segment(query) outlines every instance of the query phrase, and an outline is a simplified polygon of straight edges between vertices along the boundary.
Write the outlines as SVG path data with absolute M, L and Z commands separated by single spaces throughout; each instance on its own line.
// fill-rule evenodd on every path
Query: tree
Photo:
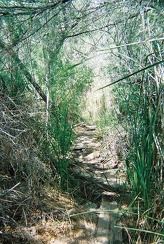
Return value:
M 78 69 L 80 62 L 76 64 L 71 63 L 66 57 L 64 53 L 64 44 L 73 28 L 76 28 L 82 17 L 70 1 L 56 1 L 55 3 L 35 2 L 12 2 L 2 1 L 0 8 L 2 30 L 2 34 L 0 39 L 1 57 L 1 90 L 5 95 L 13 97 L 18 103 L 23 102 L 22 95 L 27 98 L 31 97 L 32 101 L 36 97 L 37 104 L 31 103 L 28 113 L 33 110 L 35 119 L 35 125 L 33 131 L 40 129 L 40 134 L 35 134 L 38 142 L 40 152 L 39 155 L 43 158 L 47 157 L 51 166 L 53 174 L 57 173 L 65 179 L 62 174 L 66 174 L 68 164 L 66 159 L 72 140 L 72 124 L 76 117 L 77 108 L 81 94 L 91 82 L 91 71 L 85 67 Z M 44 125 L 42 116 L 38 117 L 40 110 L 42 106 L 42 111 L 46 111 L 46 122 Z M 46 110 L 38 98 L 38 94 L 46 105 Z M 72 118 L 69 117 L 72 112 Z

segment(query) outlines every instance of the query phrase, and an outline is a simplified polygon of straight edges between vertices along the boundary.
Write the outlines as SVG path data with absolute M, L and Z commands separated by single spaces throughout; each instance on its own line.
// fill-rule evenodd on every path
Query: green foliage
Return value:
M 78 119 L 79 113 L 78 106 L 80 102 L 80 98 L 85 90 L 90 85 L 91 79 L 91 75 L 90 70 L 83 67 L 78 69 L 71 69 L 70 61 L 63 65 L 62 61 L 58 67 L 58 71 L 51 82 L 53 83 L 51 86 L 51 101 L 56 105 L 53 112 L 53 116 L 50 115 L 50 119 L 48 125 L 48 133 L 53 139 L 51 145 L 55 159 L 54 164 L 60 179 L 60 186 L 63 186 L 67 182 L 69 177 L 68 172 L 68 167 L 70 163 L 70 160 L 68 156 L 72 142 L 74 137 L 73 135 L 72 126 Z
M 152 196 L 160 189 L 161 183 L 161 172 L 163 171 L 162 167 L 161 140 L 160 136 L 162 132 L 161 122 L 162 118 L 161 109 L 162 83 L 158 83 L 158 90 L 156 89 L 156 85 L 150 77 L 150 73 L 146 73 L 144 79 L 139 83 L 120 84 L 120 86 L 115 89 L 116 99 L 123 121 L 124 128 L 128 131 L 129 137 L 129 151 L 126 157 L 127 174 L 134 198 L 137 196 L 143 198 L 144 208 L 145 210 L 152 206 Z M 151 77 L 156 76 L 152 69 L 151 73 Z
M 125 155 L 126 170 L 129 184 L 131 191 L 133 211 L 137 208 L 137 214 L 139 214 L 138 218 L 143 219 L 144 217 L 146 224 L 145 229 L 142 234 L 144 237 L 143 233 L 151 238 L 155 238 L 157 233 L 149 232 L 153 225 L 153 230 L 162 230 L 162 219 L 160 224 L 155 224 L 154 218 L 159 218 L 158 213 L 154 207 L 160 193 L 163 187 L 163 166 L 162 143 L 162 126 L 161 122 L 162 118 L 161 107 L 161 99 L 163 87 L 161 83 L 158 83 L 158 92 L 154 80 L 151 78 L 155 76 L 152 69 L 150 79 L 150 73 L 145 73 L 143 81 L 140 83 L 124 83 L 114 88 L 114 93 L 116 97 L 116 102 L 119 110 L 118 119 L 123 126 L 128 135 L 127 140 L 128 149 Z M 140 229 L 132 228 L 135 232 L 134 239 L 140 235 L 136 233 L 142 232 L 142 226 Z M 159 206 L 163 203 L 158 200 Z
M 109 50 L 113 56 L 115 64 L 111 64 L 111 71 L 115 70 L 113 77 L 119 73 L 121 77 L 110 84 L 118 83 L 115 92 L 116 102 L 118 106 L 121 122 L 128 134 L 128 151 L 125 157 L 128 179 L 133 199 L 133 204 L 137 203 L 140 208 L 149 215 L 155 215 L 153 206 L 156 196 L 162 188 L 163 173 L 162 152 L 162 139 L 161 135 L 163 131 L 162 112 L 163 85 L 162 76 L 163 69 L 162 65 L 163 59 L 163 39 L 161 38 L 163 18 L 163 5 L 158 1 L 152 1 L 154 5 L 150 5 L 151 1 L 144 1 L 140 4 L 135 1 L 115 1 L 111 3 L 107 2 L 98 6 L 98 2 L 85 3 L 68 1 L 66 5 L 63 0 L 53 4 L 42 1 L 37 3 L 33 1 L 28 2 L 17 1 L 16 6 L 14 1 L 0 1 L 1 23 L 0 49 L 2 54 L 0 58 L 0 91 L 4 93 L 1 97 L 3 102 L 6 93 L 6 101 L 3 105 L 1 127 L 3 143 L 5 149 L 6 137 L 12 144 L 8 143 L 12 160 L 5 159 L 12 171 L 12 176 L 20 175 L 21 179 L 28 179 L 31 188 L 40 181 L 44 180 L 47 172 L 48 177 L 52 177 L 61 189 L 67 189 L 69 180 L 68 170 L 71 163 L 70 149 L 74 136 L 72 125 L 77 122 L 80 116 L 79 105 L 82 96 L 90 87 L 93 75 L 91 70 L 83 64 L 79 57 L 84 57 L 92 52 L 102 39 L 108 43 L 108 34 L 110 34 L 109 40 L 113 42 Z M 112 121 L 115 116 L 111 115 L 107 107 L 105 96 L 102 96 L 99 122 L 102 127 Z M 34 100 L 29 106 L 23 115 L 24 107 L 14 106 L 22 102 L 16 98 L 23 93 L 28 102 L 32 96 L 39 100 L 37 95 L 43 93 L 44 103 L 40 100 L 36 106 Z M 20 137 L 18 149 L 14 148 L 14 140 Z M 68 38 L 74 38 L 76 35 L 77 41 L 71 46 Z M 23 141 L 30 130 L 28 142 L 25 148 Z M 74 52 L 72 56 L 77 63 L 70 58 L 67 48 Z M 82 46 L 78 45 L 87 42 L 87 50 Z M 92 34 L 99 29 L 101 35 Z M 10 105 L 11 98 L 15 97 Z M 47 164 L 48 171 L 44 170 Z M 82 38 L 78 38 L 80 32 Z M 31 116 L 35 118 L 32 122 Z M 126 83 L 121 83 L 125 79 Z M 9 151 L 5 151 L 7 156 Z
M 7 71 L 2 71 L 0 77 L 0 88 L 1 92 L 5 93 L 5 94 L 13 97 L 14 96 L 18 96 L 25 92 L 25 86 L 26 88 L 25 84 L 24 79 L 18 68 L 13 64 L 7 64 L 9 65 L 7 69 Z
M 133 210 L 138 216 L 138 221 L 143 218 L 146 224 L 145 228 L 151 236 L 142 234 L 146 240 L 150 237 L 151 242 L 157 240 L 154 233 L 154 239 L 150 230 L 155 230 L 154 232 L 159 232 L 163 230 L 161 213 L 163 210 L 159 213 L 154 206 L 163 188 L 163 179 L 164 175 L 163 160 L 163 104 L 163 59 L 163 41 L 157 38 L 150 42 L 145 41 L 156 35 L 160 35 L 161 31 L 161 18 L 160 11 L 156 9 L 143 14 L 141 9 L 138 9 L 141 15 L 136 14 L 135 20 L 127 21 L 126 25 L 122 25 L 122 32 L 126 27 L 126 32 L 120 33 L 120 40 L 122 37 L 122 42 L 118 46 L 116 54 L 120 67 L 115 69 L 119 72 L 121 78 L 117 77 L 111 83 L 105 87 L 115 84 L 113 91 L 115 98 L 116 110 L 118 113 L 118 122 L 122 124 L 127 134 L 127 149 L 124 156 L 125 160 L 129 186 L 131 191 L 132 205 Z M 136 233 L 142 231 L 143 227 L 132 228 Z M 162 222 L 158 225 L 154 220 L 155 218 Z M 144 40 L 142 45 L 138 40 L 139 37 Z M 139 234 L 135 234 L 134 239 L 136 240 Z M 163 206 L 163 202 L 159 202 L 159 206 Z M 109 71 L 112 73 L 111 66 Z
M 55 64 L 55 67 L 53 67 L 51 76 L 50 80 L 51 86 L 51 92 L 50 90 L 51 97 L 53 101 L 57 106 L 63 103 L 66 103 L 69 108 L 69 110 L 76 114 L 77 111 L 78 113 L 78 105 L 84 92 L 89 89 L 90 85 L 92 81 L 92 70 L 87 67 L 83 65 L 80 66 L 80 62 L 77 67 L 76 65 L 72 65 L 70 61 L 68 60 L 63 61 L 59 56 L 58 59 Z
M 1 2 L 2 9 L 2 17 L 1 21 L 2 27 L 2 34 L 0 38 L 0 47 L 4 55 L 1 56 L 0 63 L 1 72 L 0 77 L 0 88 L 2 92 L 13 97 L 24 94 L 28 98 L 34 96 L 38 101 L 38 94 L 41 96 L 46 104 L 46 108 L 42 102 L 40 102 L 37 109 L 34 104 L 36 114 L 41 113 L 41 116 L 37 116 L 35 129 L 37 132 L 35 136 L 39 146 L 39 151 L 38 156 L 47 161 L 48 167 L 51 166 L 54 178 L 55 176 L 61 188 L 67 182 L 68 176 L 67 170 L 70 163 L 69 154 L 71 144 L 73 139 L 72 124 L 76 122 L 80 116 L 79 108 L 78 108 L 82 95 L 89 87 L 92 81 L 92 74 L 91 70 L 81 63 L 75 64 L 67 57 L 66 49 L 64 46 L 64 42 L 68 35 L 71 27 L 74 23 L 72 19 L 76 18 L 76 10 L 67 4 L 67 9 L 63 3 L 56 4 L 54 8 L 47 4 L 41 2 L 37 5 L 34 3 L 22 3 L 20 0 L 15 7 L 12 3 Z M 40 132 L 43 135 L 39 138 Z
M 83 93 L 89 88 L 92 81 L 92 74 L 91 70 L 83 65 L 72 65 L 70 61 L 61 59 L 59 54 L 54 61 L 54 56 L 47 53 L 46 52 L 46 56 L 52 57 L 53 61 L 49 62 L 49 88 L 50 100 L 51 102 L 48 109 L 48 121 L 43 125 L 44 131 L 44 136 L 40 140 L 39 145 L 40 143 L 41 156 L 43 159 L 48 158 L 49 163 L 51 166 L 53 174 L 60 188 L 63 189 L 67 188 L 69 179 L 68 169 L 71 162 L 69 154 L 70 154 L 70 148 L 74 139 L 74 134 L 72 130 L 73 124 L 79 120 L 80 116 L 80 112 L 78 107 L 80 103 Z M 36 72 L 43 74 L 45 73 L 40 69 Z
M 56 179 L 56 182 L 62 190 L 66 188 L 69 178 L 68 171 L 68 167 L 70 164 L 70 156 L 69 158 L 70 147 L 72 144 L 73 137 L 74 137 L 71 124 L 68 119 L 68 110 L 66 106 L 65 107 L 63 106 L 53 111 L 53 114 L 50 119 L 44 135 L 45 136 L 41 138 L 40 143 L 40 150 L 42 151 L 42 155 L 41 156 L 43 160 L 47 159 L 52 169 L 53 175 Z
M 106 100 L 106 99 L 104 92 L 100 100 L 100 109 L 99 107 L 98 117 L 96 123 L 102 130 L 107 127 L 109 127 L 109 126 L 118 124 L 117 121 L 117 117 L 115 112 L 111 109 L 109 107 Z

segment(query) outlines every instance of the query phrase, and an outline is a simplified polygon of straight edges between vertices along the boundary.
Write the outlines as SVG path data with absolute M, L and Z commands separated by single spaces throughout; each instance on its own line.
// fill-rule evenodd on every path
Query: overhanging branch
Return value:
M 146 70 L 151 68 L 164 62 L 164 60 L 162 60 L 160 61 L 145 67 L 132 73 L 121 78 L 111 83 L 96 90 L 97 91 L 105 88 L 112 85 L 117 83 L 134 75 Z

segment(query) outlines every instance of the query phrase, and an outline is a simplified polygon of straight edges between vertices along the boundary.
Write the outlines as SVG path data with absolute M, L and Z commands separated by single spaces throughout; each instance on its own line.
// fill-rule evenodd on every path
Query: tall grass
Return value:
M 164 86 L 163 79 L 163 74 L 164 70 L 163 66 L 164 60 L 163 53 L 163 41 L 160 39 L 149 41 L 153 35 L 158 35 L 162 31 L 161 27 L 162 15 L 160 12 L 154 11 L 143 13 L 142 6 L 136 7 L 140 14 L 134 20 L 127 20 L 126 25 L 122 25 L 121 33 L 119 33 L 122 45 L 118 44 L 117 52 L 118 52 L 116 61 L 119 63 L 118 73 L 121 78 L 117 78 L 103 88 L 114 85 L 114 90 L 115 102 L 118 112 L 118 121 L 124 128 L 127 133 L 127 149 L 124 156 L 125 160 L 128 181 L 129 187 L 131 191 L 132 203 L 130 207 L 133 211 L 137 213 L 137 218 L 134 224 L 134 229 L 144 229 L 144 227 L 138 225 L 143 218 L 146 224 L 145 229 L 149 231 L 159 232 L 163 233 L 163 224 L 164 212 L 163 207 L 164 203 L 163 192 L 164 173 L 163 156 L 163 131 L 164 127 L 163 118 L 163 90 Z M 134 43 L 139 40 L 145 40 L 143 45 Z M 155 6 L 159 7 L 162 13 L 163 7 L 154 2 Z M 142 240 L 149 240 L 144 234 Z M 155 219 L 161 220 L 159 225 Z M 108 70 L 112 73 L 111 66 Z M 124 35 L 122 30 L 125 30 Z
M 162 86 L 160 83 L 157 94 L 156 88 L 152 81 L 150 82 L 148 73 L 140 84 L 121 84 L 119 88 L 115 91 L 117 94 L 117 101 L 119 105 L 119 109 L 122 115 L 124 128 L 126 129 L 129 135 L 128 142 L 129 148 L 128 152 L 126 156 L 126 162 L 128 178 L 134 197 L 138 196 L 142 198 L 144 207 L 145 210 L 151 207 L 152 201 L 152 197 L 157 190 L 162 187 L 163 168 L 162 161 L 162 156 L 161 135 L 162 131 L 161 122 L 161 106 Z
M 151 226 L 158 229 L 158 231 L 163 229 L 162 224 L 157 228 L 156 224 L 154 224 L 154 218 L 161 219 L 161 224 L 162 222 L 163 210 L 157 211 L 155 205 L 159 196 L 163 190 L 164 168 L 163 164 L 162 141 L 163 134 L 162 121 L 162 106 L 163 86 L 160 79 L 157 80 L 155 76 L 155 69 L 152 69 L 144 72 L 142 79 L 138 82 L 123 83 L 113 89 L 116 97 L 116 102 L 119 108 L 121 115 L 121 122 L 119 113 L 119 122 L 122 124 L 128 135 L 127 139 L 128 149 L 125 155 L 124 154 L 128 181 L 130 187 L 133 205 L 134 208 L 138 208 L 140 217 L 146 218 L 148 231 Z M 158 202 L 159 206 L 162 206 L 163 200 Z
M 68 61 L 63 61 L 59 56 L 57 61 L 56 59 L 56 67 L 51 67 L 50 78 L 51 76 L 49 90 L 51 105 L 50 103 L 48 114 L 48 120 L 46 124 L 43 122 L 41 126 L 42 127 L 43 135 L 39 140 L 40 153 L 40 157 L 45 161 L 46 160 L 48 165 L 50 165 L 53 173 L 53 177 L 55 180 L 55 184 L 62 190 L 68 190 L 69 174 L 68 170 L 71 163 L 70 152 L 70 148 L 74 139 L 73 126 L 78 120 L 80 116 L 79 104 L 84 91 L 89 87 L 92 80 L 92 74 L 91 70 L 83 65 L 77 67 L 73 65 Z

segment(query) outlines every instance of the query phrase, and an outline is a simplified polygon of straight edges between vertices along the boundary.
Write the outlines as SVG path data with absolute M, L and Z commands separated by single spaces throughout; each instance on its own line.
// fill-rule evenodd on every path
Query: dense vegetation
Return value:
M 87 91 L 92 88 L 94 77 L 93 71 L 87 62 L 99 52 L 106 56 L 108 60 L 104 72 L 110 75 L 111 83 L 103 85 L 100 90 L 113 87 L 112 96 L 114 97 L 113 112 L 109 111 L 104 101 L 110 97 L 101 97 L 102 105 L 100 116 L 104 126 L 114 123 L 123 127 L 127 134 L 126 141 L 127 149 L 124 153 L 123 158 L 126 165 L 127 179 L 128 177 L 127 187 L 131 197 L 130 211 L 138 221 L 133 230 L 143 229 L 155 234 L 149 239 L 146 232 L 143 238 L 154 241 L 159 237 L 164 238 L 164 211 L 163 207 L 164 201 L 163 182 L 164 176 L 163 153 L 163 135 L 164 121 L 163 114 L 164 58 L 163 44 L 164 40 L 163 33 L 164 6 L 162 0 L 156 1 L 84 1 L 80 0 L 74 1 L 69 0 L 47 1 L 14 1 L 0 0 L 0 22 L 1 26 L 0 43 L 0 161 L 1 165 L 0 174 L 0 197 L 3 201 L 0 205 L 0 220 L 3 226 L 5 221 L 10 222 L 14 217 L 11 212 L 11 203 L 16 204 L 23 200 L 23 195 L 16 194 L 10 197 L 9 206 L 5 208 L 5 197 L 14 189 L 18 187 L 20 192 L 28 192 L 29 196 L 41 196 L 43 187 L 50 184 L 64 191 L 69 191 L 73 187 L 69 178 L 69 168 L 72 162 L 70 155 L 70 149 L 74 139 L 73 126 L 78 122 L 83 120 L 81 103 Z M 139 225 L 142 219 L 144 226 Z M 134 233 L 133 239 L 137 238 Z

